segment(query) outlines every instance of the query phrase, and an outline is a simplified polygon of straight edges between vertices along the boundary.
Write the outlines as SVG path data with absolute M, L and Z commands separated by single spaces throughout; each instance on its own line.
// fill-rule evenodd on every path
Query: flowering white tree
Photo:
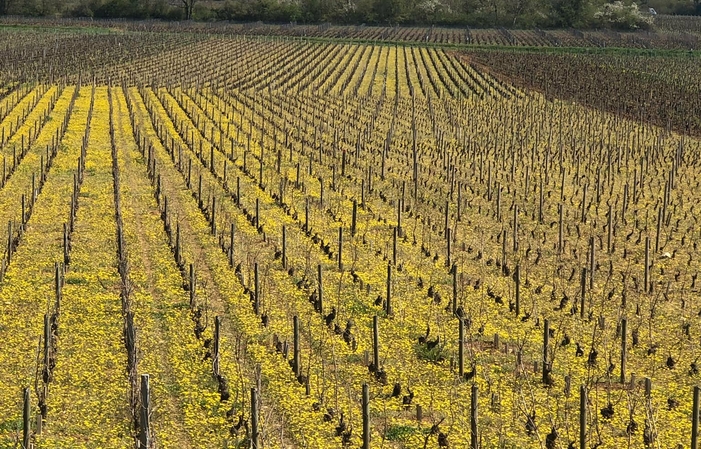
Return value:
M 632 29 L 645 28 L 649 26 L 653 20 L 651 16 L 645 15 L 641 12 L 636 3 L 627 6 L 621 1 L 616 1 L 602 5 L 601 9 L 595 13 L 594 18 L 604 26 L 622 29 Z
M 416 9 L 422 14 L 425 20 L 432 23 L 435 19 L 436 14 L 443 12 L 447 12 L 450 13 L 450 8 L 439 0 L 423 0 L 416 5 Z

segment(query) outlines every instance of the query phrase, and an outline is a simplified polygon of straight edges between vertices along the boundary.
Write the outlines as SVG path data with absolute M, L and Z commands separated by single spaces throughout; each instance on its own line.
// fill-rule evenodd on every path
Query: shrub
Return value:
M 602 5 L 601 9 L 594 14 L 595 20 L 603 27 L 624 30 L 645 29 L 649 28 L 652 23 L 652 17 L 641 13 L 636 3 L 627 6 L 621 1 L 615 1 L 612 3 L 607 3 Z

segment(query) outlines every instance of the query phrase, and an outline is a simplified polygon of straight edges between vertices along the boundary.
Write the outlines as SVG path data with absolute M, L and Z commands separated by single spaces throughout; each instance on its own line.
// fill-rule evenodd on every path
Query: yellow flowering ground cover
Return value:
M 13 106 L 9 112 L 0 123 L 0 137 L 4 134 L 5 141 L 2 143 L 4 148 L 12 137 L 23 125 L 27 124 L 27 115 L 36 108 L 42 99 L 48 99 L 50 97 L 45 97 L 51 86 L 42 84 L 39 84 Z M 28 122 L 30 127 L 33 123 Z
M 412 252 L 416 254 L 416 249 L 412 250 L 408 250 L 412 246 L 400 243 L 400 253 L 407 250 L 408 254 L 399 257 L 403 260 L 403 265 L 406 267 L 408 272 L 412 275 L 408 281 L 415 280 L 421 276 L 425 279 L 433 279 L 433 282 L 439 281 L 436 285 L 441 285 L 445 288 L 449 288 L 449 278 L 446 274 L 445 269 L 440 266 L 444 259 L 440 257 L 437 263 L 419 262 L 416 268 L 412 268 L 413 264 L 412 259 L 416 258 L 415 260 L 421 261 L 423 258 L 412 255 Z M 537 359 L 537 343 L 540 338 L 542 338 L 537 331 L 532 331 L 525 334 L 519 329 L 519 326 L 513 327 L 516 323 L 510 324 L 510 319 L 500 325 L 495 326 L 491 324 L 480 331 L 480 334 L 493 335 L 494 332 L 500 332 L 504 334 L 510 335 L 509 340 L 514 341 L 531 341 L 531 352 L 524 352 L 524 357 L 527 356 L 530 361 L 532 357 Z M 496 397 L 499 397 L 499 406 L 513 411 L 514 415 L 514 419 L 525 418 L 526 415 L 524 411 L 527 407 L 526 397 L 519 397 L 511 395 L 510 398 L 501 391 L 496 393 Z M 496 290 L 500 292 L 509 292 L 511 287 L 510 283 L 505 279 L 497 277 L 489 276 L 489 284 Z M 387 333 L 390 335 L 402 335 L 402 329 L 405 330 L 408 328 L 419 329 L 425 326 L 425 321 L 419 320 L 412 325 L 408 322 L 403 322 L 399 330 L 393 329 Z M 508 432 L 496 435 L 497 438 L 502 439 L 511 440 L 518 437 L 519 433 L 512 435 Z M 454 327 L 448 331 L 451 336 L 448 343 L 448 348 L 454 348 L 454 340 L 456 332 Z M 494 362 L 491 356 L 485 359 L 480 358 L 474 359 L 480 366 L 486 363 L 490 364 Z M 482 310 L 479 314 L 484 317 L 489 316 L 490 313 L 499 313 L 500 309 L 497 307 L 492 306 L 493 311 L 489 312 Z M 644 412 L 638 407 L 635 412 L 639 417 L 635 419 L 640 422 L 645 420 Z M 464 254 L 460 256 L 460 252 L 458 249 L 458 257 L 454 260 L 458 261 L 460 266 L 467 262 Z M 627 421 L 625 416 L 617 417 L 617 425 L 626 425 Z M 375 278 L 377 283 L 381 285 L 383 272 L 381 268 Z M 411 312 L 416 312 L 416 302 L 414 302 L 420 298 L 418 295 L 415 301 L 410 302 Z M 396 295 L 400 298 L 406 298 L 405 290 L 399 290 Z M 402 282 L 402 278 L 399 274 L 399 280 L 397 281 L 400 286 L 406 286 L 410 285 L 409 282 Z M 431 377 L 425 374 L 421 374 L 417 376 L 418 379 L 425 378 L 437 379 L 437 376 Z M 474 299 L 484 303 L 483 293 L 476 296 Z M 404 303 L 402 299 L 399 299 L 397 303 L 400 311 L 403 311 L 402 306 Z M 332 229 L 326 234 L 330 240 L 333 238 L 334 230 Z M 432 385 L 432 388 L 426 390 L 426 394 L 434 394 L 435 389 Z M 583 335 L 573 333 L 569 336 L 584 339 Z M 571 362 L 566 359 L 565 358 L 562 366 L 571 366 Z M 430 274 L 432 269 L 436 276 L 442 277 L 443 281 L 433 278 L 434 275 Z M 203 145 L 204 154 L 208 154 L 206 141 Z M 533 300 L 529 298 L 528 293 L 525 293 L 524 297 L 529 303 Z M 440 411 L 441 414 L 445 414 L 449 411 L 447 407 Z M 513 387 L 515 392 L 523 387 L 515 385 Z M 392 216 L 392 210 L 388 208 L 387 215 Z M 416 314 L 418 316 L 428 316 L 423 312 Z M 469 303 L 469 297 L 460 300 Z M 423 300 L 428 307 L 430 305 L 430 301 Z M 498 374 L 497 379 L 503 378 L 503 374 Z M 534 380 L 537 384 L 538 380 L 538 376 L 534 376 Z M 488 276 L 488 273 L 482 271 L 481 275 Z M 492 388 L 491 380 L 488 384 L 488 388 Z M 203 128 L 205 131 L 205 135 L 209 134 L 207 129 Z M 503 384 L 503 380 L 498 380 L 498 384 Z M 405 348 L 405 351 L 399 353 L 406 353 L 406 349 L 412 350 L 410 348 Z M 538 397 L 538 402 L 545 399 Z M 370 263 L 370 265 L 362 265 L 365 266 L 377 266 Z M 199 143 L 196 141 L 195 146 L 199 147 Z M 405 313 L 400 313 L 400 316 L 404 317 Z M 251 202 L 249 199 L 248 205 L 250 208 Z M 277 217 L 272 222 L 278 222 Z M 603 400 L 597 395 L 597 400 Z M 443 292 L 445 297 L 446 290 L 444 289 Z M 569 407 L 573 407 L 574 405 L 570 403 Z M 269 166 L 274 166 L 272 161 Z M 586 370 L 581 372 L 586 375 Z M 377 210 L 377 204 L 373 207 Z M 387 254 L 385 243 L 385 254 Z M 508 399 L 501 399 L 505 397 L 506 395 Z M 401 366 L 406 366 L 406 364 L 401 364 Z M 574 377 L 574 372 L 570 371 L 572 374 Z M 558 362 L 555 369 L 559 366 Z M 421 335 L 415 332 L 414 332 L 416 335 Z M 215 137 L 214 141 L 218 140 Z M 272 142 L 269 143 L 272 147 Z M 559 361 L 563 360 L 561 357 Z M 464 395 L 464 388 L 462 390 Z M 264 202 L 260 204 L 266 204 Z M 504 387 L 498 387 L 501 389 Z M 673 147 L 674 143 L 671 144 Z M 394 351 L 389 351 L 394 353 Z M 538 390 L 533 390 L 537 392 Z
M 140 357 L 138 363 L 138 371 L 151 375 L 152 401 L 157 406 L 152 419 L 157 445 L 164 448 L 220 447 L 226 438 L 228 429 L 222 427 L 225 404 L 220 405 L 215 382 L 212 377 L 212 360 L 205 360 L 202 342 L 195 337 L 194 324 L 189 311 L 189 294 L 182 289 L 183 281 L 167 242 L 167 238 L 147 175 L 145 162 L 133 137 L 126 101 L 122 89 L 113 89 L 114 113 L 122 192 L 122 209 L 125 226 L 126 249 L 130 267 L 130 278 L 134 285 L 132 309 L 134 313 Z
M 45 92 L 36 102 L 35 106 L 24 116 L 21 124 L 9 138 L 3 148 L 3 155 L 7 158 L 11 158 L 13 154 L 11 150 L 15 148 L 18 154 L 22 148 L 22 143 L 28 146 L 29 138 L 34 139 L 41 128 L 45 124 L 42 118 L 48 116 L 58 99 L 62 89 L 57 86 L 47 86 Z
M 35 181 L 35 188 L 38 188 L 42 159 L 45 165 L 47 161 L 47 146 L 51 144 L 57 130 L 68 112 L 68 108 L 74 89 L 66 87 L 59 97 L 46 125 L 41 130 L 40 134 L 5 185 L 0 191 L 0 222 L 5 224 L 0 234 L 3 239 L 3 248 L 7 247 L 7 223 L 11 220 L 18 224 L 21 219 L 21 200 L 23 193 L 28 203 L 32 193 L 32 177 Z
M 86 154 L 84 179 L 79 196 L 79 204 L 72 244 L 71 263 L 65 276 L 59 326 L 57 362 L 47 401 L 50 412 L 49 425 L 39 440 L 38 446 L 48 448 L 71 447 L 84 447 L 123 448 L 132 445 L 127 397 L 126 354 L 122 341 L 123 323 L 119 293 L 120 280 L 116 265 L 116 230 L 112 178 L 111 149 L 109 133 L 109 105 L 106 87 L 98 87 L 95 92 L 94 108 Z M 80 145 L 74 151 L 79 155 Z
M 317 366 L 312 371 L 311 381 L 320 399 L 328 394 L 329 383 L 329 377 L 333 376 L 337 379 L 342 379 L 344 384 L 352 386 L 358 391 L 364 377 L 363 372 L 367 372 L 367 368 L 357 363 L 362 359 L 343 344 L 339 346 L 331 342 L 331 346 L 324 348 L 326 361 L 338 357 L 347 362 L 352 360 L 356 363 L 340 364 L 341 373 L 329 374 L 334 371 L 328 367 L 325 376 L 323 366 L 319 372 Z M 288 310 L 294 304 L 298 314 L 305 317 L 305 321 L 314 317 L 313 311 L 303 296 L 298 302 L 291 302 L 292 298 L 299 297 L 300 292 L 295 288 L 290 280 L 283 271 L 278 270 L 264 269 L 267 274 L 265 282 L 267 289 L 263 291 L 273 298 L 285 297 Z M 406 336 L 405 332 L 412 327 L 403 319 L 400 326 L 392 326 L 388 328 L 383 324 L 382 329 L 383 339 L 391 343 L 382 347 L 387 354 L 409 355 L 408 363 L 405 358 L 400 357 L 396 360 L 397 366 L 405 366 L 413 359 L 413 350 L 411 346 L 393 344 L 394 342 L 401 343 L 409 343 L 411 338 L 397 338 L 397 336 Z M 279 225 L 286 222 L 291 225 L 290 218 L 275 212 L 273 202 L 264 196 L 255 196 L 259 201 L 259 205 L 264 214 L 265 221 L 261 221 L 265 229 L 272 229 L 269 233 L 277 236 L 279 231 Z M 443 374 L 439 371 L 429 369 L 425 372 L 424 368 L 431 368 L 432 365 L 418 364 L 407 380 L 410 385 L 419 385 L 418 380 L 428 378 L 440 384 L 439 378 L 444 377 L 443 382 L 452 383 L 452 376 L 448 373 Z M 330 274 L 326 275 L 332 280 L 325 279 L 326 291 L 333 293 L 326 298 L 331 298 L 330 303 L 342 310 L 342 304 L 356 298 L 338 297 L 335 293 L 338 276 L 331 267 Z M 359 337 L 358 353 L 371 349 L 371 345 L 367 326 L 370 316 L 363 317 L 352 315 L 350 316 L 358 322 L 365 321 L 359 329 L 367 328 Z M 299 247 L 292 242 L 289 257 L 294 266 L 304 266 L 304 251 L 294 251 Z M 253 206 L 253 198 L 249 195 L 253 193 L 258 194 L 256 185 L 254 185 L 246 187 L 242 194 L 251 210 Z M 272 323 L 278 324 L 278 315 L 274 310 L 283 305 L 275 302 L 268 305 L 270 311 L 267 313 Z M 286 321 L 281 328 L 273 324 L 271 327 L 279 332 L 285 332 L 285 324 L 287 324 L 287 332 L 289 336 L 290 313 L 295 310 L 294 308 L 286 315 L 279 317 Z M 324 327 L 319 318 L 313 318 L 316 322 L 310 330 L 314 329 L 314 335 L 325 334 Z M 229 200 L 224 200 L 221 207 L 224 213 L 233 214 L 228 208 Z M 291 230 L 287 240 L 294 242 L 294 228 L 290 226 Z M 394 359 L 390 362 L 388 358 L 383 358 L 383 363 L 388 367 L 394 364 Z M 385 407 L 396 408 L 399 412 L 398 404 L 389 402 Z M 177 106 L 167 103 L 168 110 L 177 111 Z M 368 308 L 372 308 L 372 298 L 366 298 Z M 403 301 L 398 307 L 401 316 L 405 316 L 402 308 Z M 321 257 L 318 261 L 327 267 L 334 264 L 325 263 Z M 314 341 L 314 344 L 324 345 L 323 341 L 318 342 Z M 405 421 L 400 414 L 398 418 L 401 422 Z M 380 387 L 376 395 L 382 396 Z M 207 149 L 207 143 L 203 143 L 203 149 Z M 338 390 L 334 393 L 337 399 L 339 394 Z M 414 329 L 422 325 L 413 324 Z M 183 120 L 179 116 L 177 122 L 179 123 Z M 382 279 L 374 285 L 381 285 Z M 414 302 L 413 312 L 416 312 L 416 306 Z M 209 175 L 203 171 L 206 179 Z M 261 256 L 260 249 L 256 251 Z M 381 264 L 379 272 L 383 270 Z M 436 394 L 431 390 L 429 394 Z M 255 246 L 249 242 L 250 247 Z M 210 185 L 209 179 L 206 185 Z M 237 226 L 240 230 L 240 222 Z M 398 297 L 402 297 L 401 291 Z M 338 406 L 338 398 L 335 405 Z M 250 254 L 250 250 L 245 251 Z M 337 337 L 337 342 L 341 339 Z
M 209 235 L 209 228 L 196 203 L 188 193 L 181 192 L 181 209 L 174 207 L 182 213 L 183 223 L 184 248 L 195 248 L 189 252 L 195 256 L 196 265 L 202 273 L 209 271 L 210 280 L 209 291 L 204 292 L 210 299 L 210 303 L 215 307 L 215 295 L 224 298 L 225 302 L 218 307 L 228 312 L 231 325 L 246 343 L 248 354 L 253 364 L 260 364 L 263 382 L 263 404 L 273 408 L 275 414 L 282 417 L 286 431 L 300 441 L 304 440 L 309 447 L 327 447 L 329 440 L 328 425 L 311 418 L 313 398 L 304 396 L 304 390 L 294 379 L 286 362 L 276 355 L 264 344 L 270 341 L 268 332 L 261 329 L 260 320 L 252 313 L 249 297 L 242 295 L 242 288 L 228 265 L 226 257 L 219 249 L 214 238 Z M 182 189 L 183 182 L 173 167 L 169 167 L 169 158 L 160 143 L 155 143 L 156 154 L 159 159 L 167 162 L 161 171 L 162 179 L 169 179 Z M 178 139 L 162 107 L 154 106 L 170 131 L 168 136 Z M 279 435 L 271 435 L 267 441 L 272 445 L 277 445 Z M 156 95 L 152 94 L 147 98 L 151 101 L 156 101 Z M 229 339 L 230 344 L 234 344 L 233 334 Z M 282 323 L 288 329 L 292 323 Z M 200 278 L 208 279 L 205 273 Z M 171 197 L 169 203 L 176 200 Z M 268 398 L 273 402 L 265 402 Z
M 380 313 L 380 308 L 372 306 L 376 293 L 371 297 L 354 293 L 349 274 L 343 279 L 324 255 L 312 255 L 314 261 L 306 274 L 313 278 L 317 263 L 321 263 L 327 271 L 324 280 L 327 304 L 325 313 L 329 313 L 332 305 L 359 325 L 358 347 L 354 352 L 337 336 L 329 343 L 324 336 L 312 343 L 323 345 L 325 360 L 340 360 L 344 362 L 325 369 L 314 366 L 311 379 L 316 393 L 320 399 L 329 394 L 331 377 L 358 391 L 362 382 L 367 380 L 367 368 L 361 364 L 361 353 L 372 350 L 369 326 L 372 315 L 350 312 L 362 297 L 364 310 Z M 395 288 L 395 312 L 401 320 L 384 322 L 381 327 L 381 338 L 383 342 L 383 364 L 391 376 L 393 366 L 402 367 L 413 365 L 410 373 L 402 376 L 415 392 L 418 402 L 430 395 L 438 395 L 434 388 L 421 389 L 422 380 L 430 379 L 433 385 L 452 384 L 453 378 L 449 371 L 432 369 L 432 365 L 416 362 L 411 341 L 411 329 L 425 329 L 423 321 L 412 322 L 411 318 L 421 318 L 427 313 L 416 307 L 420 304 L 429 307 L 431 302 L 422 301 L 416 293 L 412 301 L 406 301 L 410 290 Z M 243 200 L 249 210 L 253 210 L 257 198 L 262 216 L 261 222 L 267 234 L 275 236 L 280 242 L 280 228 L 282 224 L 288 224 L 288 257 L 292 266 L 301 267 L 309 264 L 309 256 L 317 251 L 307 245 L 291 218 L 281 213 L 267 195 L 263 194 L 255 184 L 246 179 L 241 184 L 246 186 L 242 191 Z M 305 326 L 317 336 L 326 334 L 322 320 L 315 315 L 305 298 L 295 303 L 290 302 L 293 297 L 299 297 L 299 292 L 277 263 L 274 269 L 266 270 L 267 274 L 265 284 L 271 298 L 286 297 L 287 308 L 294 304 L 299 315 L 305 317 Z M 373 256 L 367 256 L 367 264 L 359 263 L 364 269 L 358 270 L 368 282 L 377 287 L 384 285 L 385 265 L 373 263 Z M 380 406 L 394 411 L 395 416 L 387 425 L 405 425 L 407 415 L 400 413 L 402 409 L 396 399 Z M 269 305 L 271 322 L 276 323 L 277 314 L 273 310 L 284 305 L 276 302 Z M 222 211 L 233 215 L 234 211 L 228 210 L 229 200 L 223 200 Z M 378 386 L 375 394 L 379 398 L 389 393 Z M 339 407 L 339 392 L 336 386 L 334 406 Z M 343 296 L 339 296 L 336 286 L 344 284 Z M 168 109 L 177 111 L 177 107 L 168 102 Z M 324 219 L 318 214 L 312 225 Z M 208 154 L 208 143 L 203 141 L 203 148 Z M 288 335 L 290 316 L 281 315 L 288 323 Z M 368 273 L 369 268 L 376 268 L 376 274 Z M 404 285 L 400 276 L 395 284 Z M 440 404 L 440 397 L 435 397 L 436 403 Z M 307 324 L 308 319 L 313 319 L 312 323 Z M 285 332 L 284 327 L 278 331 Z
M 671 448 L 689 447 L 693 387 L 699 384 L 699 177 L 700 139 L 650 124 L 656 117 L 606 113 L 516 85 L 455 48 L 243 36 L 200 33 L 184 36 L 191 45 L 146 51 L 92 68 L 96 86 L 82 87 L 46 182 L 0 286 L 0 447 L 18 447 L 22 431 L 21 388 L 31 387 L 31 415 L 38 411 L 35 387 L 43 315 L 53 309 L 54 263 L 62 260 L 62 233 L 83 137 L 89 129 L 86 163 L 56 339 L 56 364 L 48 391 L 48 420 L 31 438 L 34 448 L 129 448 L 137 446 L 126 361 L 116 235 L 115 193 L 121 195 L 131 306 L 137 330 L 137 373 L 151 375 L 151 431 L 155 448 L 248 448 L 252 421 L 251 387 L 260 388 L 260 440 L 265 448 L 341 448 L 362 446 L 361 389 L 369 384 L 371 448 L 413 449 L 471 448 L 471 389 L 477 386 L 479 448 L 579 448 L 579 387 L 586 388 L 586 447 Z M 5 159 L 34 132 L 38 137 L 0 192 L 0 249 L 7 245 L 7 221 L 18 222 L 19 206 L 68 110 L 74 90 L 66 80 L 91 79 L 83 69 L 54 83 L 37 74 L 37 82 L 1 85 L 0 121 Z M 220 380 L 212 376 L 211 350 L 215 315 L 221 318 Z M 294 315 L 300 323 L 300 377 L 291 368 Z M 176 263 L 174 241 L 163 226 L 179 230 L 180 267 Z M 674 81 L 695 87 L 698 74 L 690 69 Z M 378 367 L 373 365 L 373 318 L 378 321 Z M 187 270 L 192 263 L 197 280 L 191 308 Z M 147 24 L 154 30 L 135 34 L 144 46 L 160 24 Z M 113 168 L 120 171 L 119 192 L 114 192 Z M 231 225 L 234 229 L 233 261 L 228 256 Z M 674 75 L 682 58 L 663 69 Z M 286 260 L 282 261 L 283 225 L 286 230 Z
M 54 263 L 62 259 L 62 239 L 63 221 L 56 217 L 63 217 L 67 219 L 75 167 L 75 158 L 79 154 L 80 142 L 85 127 L 90 100 L 89 90 L 78 98 L 66 132 L 41 194 L 37 200 L 34 213 L 27 224 L 27 229 L 7 271 L 0 292 L 2 311 L 0 315 L 0 328 L 3 344 L 3 362 L 0 366 L 2 387 L 0 399 L 1 440 L 3 444 L 11 444 L 16 439 L 18 424 L 21 428 L 21 387 L 34 387 L 36 368 L 36 352 L 43 325 L 43 316 L 47 311 L 48 303 L 54 298 Z M 38 168 L 39 155 L 32 149 L 12 179 L 0 192 L 3 203 L 2 212 L 18 221 L 20 213 L 17 208 L 21 193 L 31 188 L 30 160 Z M 59 102 L 55 123 L 61 123 L 73 89 L 68 89 Z M 37 141 L 38 150 L 42 152 L 51 141 L 55 128 L 47 127 Z

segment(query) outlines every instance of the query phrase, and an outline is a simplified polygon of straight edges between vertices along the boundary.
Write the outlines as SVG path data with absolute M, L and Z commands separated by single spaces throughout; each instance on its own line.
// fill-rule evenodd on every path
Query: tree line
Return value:
M 383 25 L 434 25 L 522 28 L 591 28 L 610 27 L 624 29 L 647 27 L 651 22 L 650 8 L 661 14 L 701 14 L 701 0 L 643 0 L 637 4 L 629 0 L 619 1 L 597 0 L 0 0 L 0 14 L 53 17 L 79 17 L 213 21 L 217 20 L 240 21 L 257 21 L 287 23 L 325 23 Z

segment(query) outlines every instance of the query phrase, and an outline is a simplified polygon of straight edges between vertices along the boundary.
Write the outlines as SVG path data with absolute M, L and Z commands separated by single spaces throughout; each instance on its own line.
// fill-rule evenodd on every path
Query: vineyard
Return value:
M 86 30 L 100 34 L 132 32 L 158 33 L 159 37 L 149 34 L 152 41 L 164 39 L 169 33 L 178 33 L 174 40 L 181 40 L 183 33 L 199 35 L 247 36 L 301 38 L 327 40 L 349 39 L 371 43 L 400 43 L 447 46 L 546 48 L 566 48 L 595 49 L 620 48 L 644 50 L 671 50 L 684 51 L 701 49 L 701 19 L 697 16 L 660 16 L 656 18 L 652 29 L 635 31 L 559 29 L 532 29 L 518 30 L 502 28 L 485 29 L 466 27 L 415 26 L 375 26 L 355 25 L 309 24 L 223 23 L 142 21 L 67 19 L 55 20 L 39 18 L 0 17 L 0 25 L 15 27 L 55 27 L 62 30 L 62 35 L 80 39 Z
M 554 54 L 265 36 L 147 31 L 54 32 L 0 29 L 0 149 L 2 156 L 0 187 L 0 447 L 17 448 L 554 448 L 697 448 L 701 343 L 700 181 L 701 81 L 697 53 L 647 56 Z

